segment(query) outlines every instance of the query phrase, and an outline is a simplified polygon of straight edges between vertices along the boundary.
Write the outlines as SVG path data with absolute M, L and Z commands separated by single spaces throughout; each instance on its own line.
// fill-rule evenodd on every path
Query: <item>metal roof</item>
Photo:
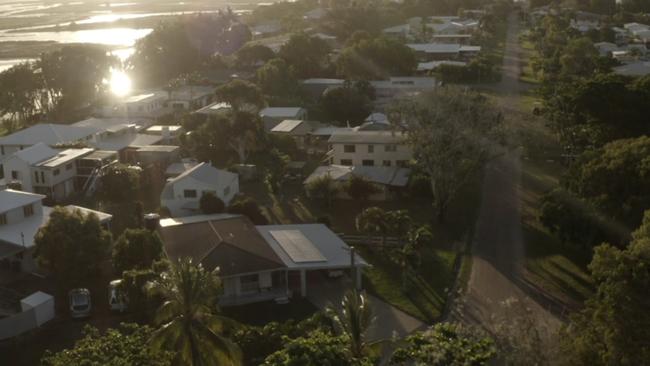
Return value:
M 328 141 L 331 143 L 362 143 L 385 144 L 400 144 L 405 142 L 405 136 L 402 132 L 396 131 L 374 130 L 335 130 L 332 134 Z
M 21 207 L 30 204 L 43 200 L 46 196 L 39 194 L 32 193 L 9 189 L 4 190 L 0 191 L 0 213 L 3 213 L 13 209 Z
M 75 126 L 71 125 L 49 124 L 37 124 L 7 136 L 0 138 L 0 145 L 14 145 L 29 146 L 34 145 L 40 142 L 50 146 L 62 143 L 73 142 L 86 139 L 99 131 L 96 128 Z

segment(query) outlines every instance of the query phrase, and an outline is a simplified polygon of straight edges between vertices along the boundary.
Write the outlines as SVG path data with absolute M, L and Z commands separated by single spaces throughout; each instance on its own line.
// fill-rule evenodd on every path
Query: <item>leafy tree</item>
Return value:
M 324 93 L 320 101 L 320 105 L 327 119 L 342 125 L 349 123 L 353 125 L 357 125 L 363 122 L 364 120 L 373 110 L 372 98 L 374 97 L 374 88 L 366 89 L 366 83 L 352 83 L 348 82 L 344 86 L 335 88 L 329 89 Z
M 596 151 L 585 153 L 578 163 L 574 164 L 568 175 L 566 184 L 569 189 L 580 197 L 591 203 L 607 217 L 616 220 L 631 227 L 638 226 L 643 215 L 643 210 L 650 206 L 650 137 L 644 136 L 636 139 L 617 140 Z
M 263 225 L 268 224 L 268 220 L 262 211 L 259 205 L 253 198 L 241 195 L 235 198 L 230 204 L 227 210 L 228 213 L 236 214 L 240 214 L 248 217 L 254 224 L 259 225 Z
M 346 78 L 354 80 L 369 80 L 382 79 L 389 76 L 408 75 L 412 74 L 415 70 L 417 66 L 417 62 L 414 52 L 408 47 L 401 42 L 384 37 L 372 39 L 362 39 L 341 51 L 341 54 L 336 61 L 338 73 Z
M 55 207 L 46 225 L 40 228 L 35 237 L 36 253 L 37 261 L 42 268 L 52 273 L 57 279 L 57 283 L 64 287 L 82 284 L 88 277 L 97 273 L 101 264 L 108 256 L 111 239 L 111 233 L 102 228 L 97 216 L 92 213 L 86 215 L 77 209 L 71 210 L 61 207 Z
M 259 44 L 255 44 L 249 43 L 237 51 L 236 54 L 237 64 L 246 67 L 251 67 L 255 66 L 258 62 L 267 62 L 275 57 L 275 53 L 271 49 L 266 46 Z
M 337 311 L 331 307 L 327 309 L 327 314 L 333 319 L 336 329 L 348 340 L 348 344 L 347 348 L 353 358 L 360 359 L 373 355 L 377 356 L 381 354 L 381 347 L 384 342 L 380 341 L 369 342 L 366 340 L 367 332 L 370 327 L 376 320 L 373 314 L 371 305 L 365 294 L 353 290 L 346 292 L 341 303 L 341 311 Z
M 214 214 L 223 213 L 225 210 L 225 203 L 218 197 L 214 193 L 210 192 L 204 192 L 201 197 L 199 202 L 199 206 L 202 213 L 207 214 Z
M 177 76 L 197 69 L 201 62 L 199 50 L 189 41 L 185 23 L 178 21 L 169 21 L 160 23 L 150 34 L 137 41 L 134 53 L 129 60 L 130 66 L 137 85 L 143 87 L 158 85 L 164 83 Z
M 328 44 L 323 40 L 319 38 L 310 36 L 304 33 L 298 33 L 293 35 L 280 49 L 278 56 L 286 61 L 286 62 L 292 69 L 297 78 L 308 78 L 318 76 L 322 71 L 326 65 L 330 48 Z
M 32 116 L 42 109 L 40 101 L 40 93 L 43 81 L 37 71 L 35 63 L 22 63 L 0 73 L 0 83 L 3 87 L 0 90 L 0 113 L 9 117 L 8 119 L 9 123 L 3 124 L 12 132 L 20 125 L 19 122 L 26 121 Z
M 242 110 L 248 107 L 252 107 L 259 111 L 265 104 L 265 101 L 262 93 L 259 87 L 253 83 L 240 79 L 236 79 L 217 88 L 215 92 L 217 100 L 230 104 L 235 114 L 242 112 Z
M 270 191 L 277 194 L 281 192 L 287 170 L 288 164 L 291 160 L 289 156 L 276 148 L 274 148 L 269 151 L 268 160 L 268 167 L 265 181 Z
M 135 269 L 143 269 L 151 267 L 154 261 L 159 260 L 162 256 L 162 241 L 156 232 L 145 229 L 126 229 L 120 236 L 114 244 L 112 257 L 113 265 L 117 273 L 121 274 L 123 271 Z
M 587 77 L 591 76 L 598 66 L 597 61 L 599 57 L 598 51 L 593 44 L 588 38 L 585 37 L 571 40 L 563 50 L 562 56 L 560 58 L 561 72 L 564 76 L 577 77 Z
M 331 203 L 332 199 L 336 197 L 337 193 L 339 192 L 339 188 L 334 180 L 329 175 L 325 175 L 311 181 L 307 184 L 305 188 L 307 193 L 310 198 L 320 199 L 327 202 L 328 207 L 331 207 Z
M 626 249 L 618 249 L 608 244 L 604 244 L 596 248 L 593 259 L 589 267 L 597 288 L 596 294 L 586 302 L 585 308 L 572 316 L 569 325 L 563 329 L 561 337 L 565 352 L 570 358 L 570 365 L 645 365 L 650 357 L 650 347 L 647 341 L 650 337 L 650 315 L 647 310 L 650 303 L 650 241 L 650 211 L 646 211 L 641 227 L 633 235 L 633 240 Z
M 152 328 L 135 324 L 123 323 L 116 329 L 109 329 L 102 335 L 98 329 L 86 324 L 83 330 L 83 338 L 77 341 L 73 348 L 54 353 L 47 350 L 41 361 L 42 366 L 69 366 L 132 365 L 170 366 L 174 354 L 169 350 L 154 350 L 148 347 L 148 342 L 153 332 Z
M 107 201 L 118 203 L 123 202 L 134 201 L 140 193 L 140 169 L 121 164 L 114 164 L 106 169 L 100 179 L 100 184 L 97 192 L 100 198 Z
M 162 304 L 162 297 L 149 294 L 147 290 L 147 284 L 155 279 L 159 278 L 162 273 L 166 272 L 169 268 L 170 263 L 166 260 L 161 260 L 153 263 L 151 267 L 146 269 L 139 269 L 127 270 L 122 273 L 120 289 L 127 299 L 129 313 L 133 315 L 135 319 L 141 322 L 151 323 L 153 319 L 156 309 Z
M 384 244 L 386 235 L 387 235 L 389 228 L 387 221 L 387 212 L 378 207 L 370 207 L 365 209 L 355 217 L 355 224 L 357 231 L 364 233 L 370 237 L 373 235 L 380 235 L 382 239 L 382 245 Z
M 282 59 L 276 58 L 269 61 L 263 66 L 257 70 L 257 82 L 260 86 L 262 90 L 266 95 L 275 96 L 290 96 L 295 94 L 298 88 L 298 82 L 288 64 Z
M 343 337 L 320 331 L 314 331 L 307 337 L 302 337 L 295 339 L 290 339 L 286 337 L 283 349 L 273 353 L 267 357 L 263 364 L 265 366 L 315 365 L 365 366 L 373 365 L 371 361 L 365 358 L 361 359 L 352 358 L 347 351 L 347 340 Z
M 438 219 L 442 221 L 450 204 L 462 185 L 474 176 L 483 166 L 501 140 L 499 132 L 502 122 L 502 114 L 481 95 L 475 92 L 455 87 L 447 86 L 422 95 L 416 99 L 397 106 L 394 119 L 406 121 L 409 127 L 408 140 L 413 150 L 417 166 L 430 177 L 431 189 L 434 197 L 433 203 Z
M 345 184 L 344 189 L 347 195 L 352 199 L 363 204 L 368 201 L 370 197 L 381 192 L 381 189 L 374 184 L 363 177 L 358 175 L 352 174 L 348 181 Z
M 175 349 L 174 363 L 178 364 L 201 365 L 239 365 L 241 360 L 241 352 L 237 346 L 224 336 L 224 330 L 226 326 L 231 326 L 233 321 L 219 314 L 219 309 L 217 304 L 221 283 L 216 271 L 208 272 L 199 264 L 193 264 L 190 259 L 183 259 L 175 263 L 171 267 L 164 275 L 150 283 L 149 290 L 154 294 L 162 296 L 165 300 L 156 313 L 155 323 L 159 326 L 152 335 L 151 342 L 152 348 L 158 350 Z
M 392 356 L 389 364 L 394 365 L 441 366 L 482 365 L 487 365 L 496 354 L 493 341 L 476 330 L 465 327 L 458 323 L 439 323 L 425 331 L 414 333 L 406 338 L 403 346 L 397 349 Z

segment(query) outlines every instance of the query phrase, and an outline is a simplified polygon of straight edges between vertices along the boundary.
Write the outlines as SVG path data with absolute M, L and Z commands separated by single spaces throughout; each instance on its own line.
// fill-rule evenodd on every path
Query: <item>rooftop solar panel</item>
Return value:
M 325 262 L 326 258 L 322 254 L 313 244 L 310 240 L 303 235 L 299 230 L 274 230 L 270 232 L 271 236 L 278 242 L 281 247 L 295 263 L 318 262 Z

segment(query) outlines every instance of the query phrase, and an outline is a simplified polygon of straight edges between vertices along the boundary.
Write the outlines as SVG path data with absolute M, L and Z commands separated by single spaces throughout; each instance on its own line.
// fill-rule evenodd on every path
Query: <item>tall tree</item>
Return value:
M 235 114 L 251 108 L 259 110 L 266 104 L 262 93 L 259 87 L 253 83 L 240 79 L 236 79 L 217 88 L 215 92 L 217 100 L 228 103 L 231 107 Z
M 61 207 L 56 207 L 52 212 L 46 225 L 40 228 L 35 237 L 36 253 L 37 261 L 42 268 L 52 273 L 57 279 L 57 283 L 64 287 L 74 286 L 82 284 L 90 277 L 97 274 L 102 262 L 108 258 L 112 235 L 101 226 L 98 217 L 94 214 L 84 214 L 79 209 L 71 210 Z
M 210 272 L 206 271 L 200 264 L 196 265 L 189 259 L 183 259 L 173 264 L 167 273 L 152 282 L 149 288 L 151 293 L 162 296 L 165 300 L 161 307 L 157 310 L 155 322 L 158 326 L 151 339 L 151 344 L 154 349 L 161 350 L 175 350 L 174 363 L 186 365 L 239 365 L 241 361 L 241 352 L 237 346 L 224 336 L 224 328 L 233 325 L 233 321 L 219 314 L 217 303 L 221 282 L 216 271 Z
M 33 115 L 43 110 L 40 99 L 43 81 L 36 69 L 35 63 L 22 63 L 0 73 L 0 100 L 0 113 L 3 115 L 8 115 L 10 123 L 4 125 L 9 127 L 10 133 L 20 125 L 19 122 L 25 121 Z
M 373 111 L 373 107 L 372 100 L 374 96 L 374 88 L 366 83 L 360 82 L 354 83 L 348 82 L 340 87 L 329 89 L 324 93 L 320 101 L 320 105 L 326 118 L 340 125 L 344 125 L 348 124 L 357 125 L 363 122 L 366 117 Z
M 269 47 L 259 44 L 255 44 L 249 43 L 237 51 L 235 56 L 237 60 L 238 65 L 245 67 L 251 67 L 255 66 L 260 62 L 264 63 L 274 58 L 276 54 Z
M 275 58 L 266 63 L 266 64 L 257 70 L 257 82 L 265 94 L 268 95 L 277 97 L 284 96 L 290 96 L 296 93 L 298 86 L 298 82 L 288 64 L 283 59 Z
M 103 173 L 100 179 L 98 194 L 101 199 L 115 203 L 131 201 L 135 200 L 140 192 L 140 178 L 141 180 L 140 170 L 123 164 L 116 164 L 107 168 Z
M 119 275 L 124 271 L 129 270 L 150 268 L 154 261 L 159 260 L 162 256 L 163 245 L 161 240 L 157 233 L 146 229 L 126 229 L 118 238 L 113 248 L 112 258 L 114 268 Z
M 417 61 L 414 53 L 409 47 L 398 41 L 383 37 L 379 37 L 371 40 L 362 39 L 356 43 L 342 50 L 341 54 L 336 61 L 338 73 L 346 78 L 354 80 L 370 80 L 381 79 L 391 76 L 400 76 L 413 74 L 417 66 Z
M 311 181 L 307 184 L 305 188 L 310 198 L 320 199 L 327 202 L 328 207 L 331 207 L 331 203 L 332 199 L 336 196 L 339 191 L 339 188 L 336 183 L 330 175 L 325 175 Z
M 569 325 L 563 329 L 562 339 L 565 353 L 570 357 L 569 363 L 573 365 L 645 365 L 650 358 L 650 314 L 647 310 L 650 305 L 650 224 L 650 210 L 645 213 L 642 224 L 634 234 L 632 242 L 624 249 L 619 249 L 608 244 L 604 244 L 596 248 L 593 259 L 589 267 L 597 288 L 596 294 L 586 302 L 585 308 L 572 316 Z
M 328 61 L 328 55 L 330 51 L 329 45 L 323 40 L 319 38 L 310 36 L 304 33 L 298 33 L 291 36 L 288 42 L 283 45 L 279 51 L 278 56 L 286 61 L 298 78 L 309 78 L 318 76 L 325 67 Z
M 475 92 L 455 87 L 447 86 L 422 95 L 416 99 L 398 105 L 394 111 L 397 115 L 394 119 L 405 121 L 409 127 L 408 140 L 413 149 L 415 160 L 419 168 L 428 174 L 433 194 L 433 205 L 439 221 L 443 221 L 450 203 L 464 183 L 475 175 L 497 149 L 501 141 L 499 132 L 502 122 L 502 114 L 481 95 Z
M 207 214 L 214 214 L 223 213 L 225 210 L 225 203 L 218 197 L 214 193 L 210 192 L 204 192 L 201 197 L 199 202 L 199 206 L 202 213 Z

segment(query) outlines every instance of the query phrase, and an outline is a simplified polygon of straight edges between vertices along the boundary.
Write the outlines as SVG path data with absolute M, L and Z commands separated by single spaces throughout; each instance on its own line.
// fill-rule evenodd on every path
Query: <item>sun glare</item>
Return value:
M 131 81 L 127 74 L 120 70 L 111 69 L 111 77 L 109 83 L 111 92 L 118 96 L 125 96 L 129 94 L 131 90 Z

